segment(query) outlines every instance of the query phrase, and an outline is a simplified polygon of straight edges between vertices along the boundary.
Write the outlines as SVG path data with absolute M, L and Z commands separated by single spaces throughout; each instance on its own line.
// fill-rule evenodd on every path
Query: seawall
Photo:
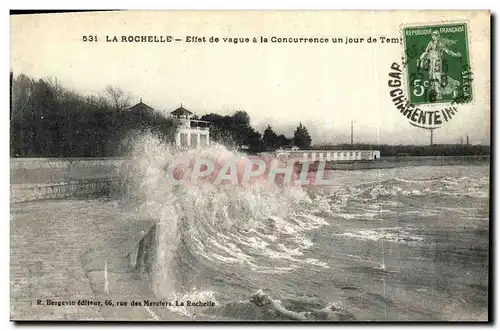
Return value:
M 124 164 L 130 162 L 130 158 L 10 158 L 10 180 L 11 184 L 20 184 L 55 183 L 82 180 L 83 179 L 98 179 L 114 177 L 118 174 L 118 169 Z
M 125 163 L 130 161 L 126 158 L 10 158 L 10 186 L 11 202 L 20 202 L 47 199 L 59 199 L 73 197 L 82 198 L 100 196 L 108 196 L 118 192 L 120 182 L 119 169 Z
M 108 196 L 116 192 L 117 193 L 116 189 L 118 186 L 119 180 L 118 178 L 110 177 L 111 178 L 91 179 L 84 179 L 67 182 L 55 183 L 20 184 L 11 184 L 10 189 L 10 202 L 22 202 L 49 199 L 60 199 L 72 197 L 84 198 L 89 197 L 104 196 Z

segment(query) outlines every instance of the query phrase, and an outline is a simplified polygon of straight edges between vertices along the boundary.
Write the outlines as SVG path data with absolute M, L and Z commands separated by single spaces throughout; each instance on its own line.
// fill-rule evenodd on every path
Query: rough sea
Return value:
M 215 307 L 172 307 L 172 311 L 204 320 L 423 321 L 486 320 L 488 308 L 489 186 L 489 165 L 427 166 L 351 171 L 330 171 L 327 176 L 335 181 L 334 185 L 301 187 L 220 185 L 170 186 L 164 176 L 164 165 L 172 155 L 159 144 L 142 143 L 137 163 L 128 170 L 136 199 L 141 202 L 139 209 L 141 217 L 156 218 L 160 228 L 156 264 L 151 286 L 159 300 L 189 300 L 215 303 Z M 215 148 L 204 150 L 204 156 L 213 157 L 232 152 Z

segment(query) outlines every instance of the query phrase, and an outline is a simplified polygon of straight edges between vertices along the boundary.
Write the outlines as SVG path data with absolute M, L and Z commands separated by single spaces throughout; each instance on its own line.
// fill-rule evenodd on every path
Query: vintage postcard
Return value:
M 14 321 L 232 321 L 410 322 L 489 321 L 490 279 L 490 11 L 161 11 L 156 10 L 25 14 L 10 14 L 10 318 Z

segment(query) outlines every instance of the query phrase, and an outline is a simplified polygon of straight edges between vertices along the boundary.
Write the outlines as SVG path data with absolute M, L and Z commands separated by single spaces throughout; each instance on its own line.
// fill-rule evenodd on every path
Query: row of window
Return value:
M 181 133 L 180 136 L 180 145 L 184 147 L 188 146 L 188 134 L 186 133 Z M 199 145 L 203 147 L 208 146 L 208 135 L 200 134 L 200 138 Z M 190 141 L 190 146 L 196 147 L 197 145 L 197 134 L 191 134 Z
M 359 157 L 361 152 L 331 152 L 331 156 L 342 157 L 351 157 L 356 156 L 354 157 Z M 313 155 L 318 155 L 316 156 L 321 157 L 322 155 L 323 154 L 325 158 L 327 157 L 328 153 L 328 152 L 321 153 L 313 152 L 311 153 L 309 153 L 309 157 L 313 157 Z M 365 153 L 367 152 L 363 153 L 362 152 L 361 156 L 371 156 L 371 153 Z

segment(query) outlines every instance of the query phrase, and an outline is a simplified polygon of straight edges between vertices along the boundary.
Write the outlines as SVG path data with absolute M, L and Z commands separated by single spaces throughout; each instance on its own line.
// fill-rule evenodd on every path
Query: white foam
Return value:
M 346 232 L 339 234 L 335 234 L 335 236 L 341 236 L 354 238 L 364 240 L 377 241 L 384 241 L 398 243 L 405 243 L 409 244 L 413 242 L 421 242 L 425 239 L 421 236 L 408 234 L 410 233 L 398 227 L 396 228 L 389 228 L 369 230 L 359 230 L 355 232 Z
M 304 259 L 304 263 L 311 264 L 309 265 L 319 266 L 326 269 L 330 268 L 327 263 L 324 262 L 313 258 L 309 258 L 305 260 Z
M 278 248 L 283 251 L 287 253 L 288 253 L 289 256 L 302 256 L 303 254 L 298 247 L 294 249 L 287 248 L 284 244 L 278 244 Z
M 347 220 L 360 220 L 364 219 L 373 220 L 377 219 L 377 216 L 381 216 L 376 213 L 371 212 L 367 212 L 365 213 L 335 213 L 335 216 L 337 216 Z
M 264 274 L 281 274 L 290 272 L 296 269 L 298 265 L 294 265 L 290 264 L 289 266 L 285 267 L 265 267 L 252 265 L 251 268 L 252 271 Z

